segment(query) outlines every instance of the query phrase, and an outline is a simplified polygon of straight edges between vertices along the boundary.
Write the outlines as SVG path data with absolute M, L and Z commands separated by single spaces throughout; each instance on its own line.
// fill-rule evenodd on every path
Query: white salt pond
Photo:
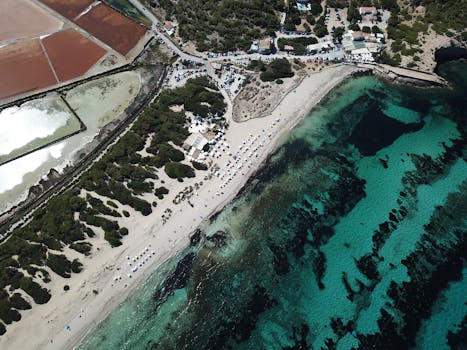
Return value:
M 0 130 L 0 163 L 50 143 L 79 130 L 80 125 L 78 120 L 58 96 L 54 95 L 49 97 L 29 101 L 20 106 L 16 106 L 4 109 L 0 113 L 0 121 L 2 126 Z
M 76 157 L 81 149 L 97 135 L 102 127 L 118 117 L 133 101 L 139 91 L 141 84 L 139 73 L 134 72 L 123 72 L 87 83 L 69 91 L 66 97 L 68 102 L 87 126 L 87 130 L 54 145 L 42 149 L 8 163 L 0 166 L 0 212 L 4 212 L 27 197 L 29 188 L 37 183 L 53 168 L 60 171 Z M 58 121 L 40 121 L 44 123 L 37 124 L 43 135 L 51 130 L 59 125 Z M 21 126 L 26 129 L 36 129 L 36 124 L 25 122 L 21 123 L 11 123 L 17 127 Z M 43 111 L 47 111 L 47 107 L 51 102 L 51 98 L 44 98 L 36 103 L 44 103 Z M 39 131 L 24 131 L 26 135 L 39 135 Z M 0 134 L 0 146 L 4 142 L 2 130 Z M 56 134 L 64 126 L 59 126 L 54 130 Z M 24 136 L 22 144 L 25 145 L 26 136 Z

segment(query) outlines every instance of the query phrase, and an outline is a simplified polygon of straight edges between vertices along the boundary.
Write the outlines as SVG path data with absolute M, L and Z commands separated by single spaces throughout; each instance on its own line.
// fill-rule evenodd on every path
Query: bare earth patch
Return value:
M 320 71 L 323 67 L 319 64 L 315 63 L 309 63 L 305 68 L 295 71 L 295 76 L 287 79 L 282 79 L 284 84 L 278 84 L 275 82 L 262 82 L 259 77 L 259 74 L 255 73 L 251 78 L 251 82 L 246 86 L 242 90 L 233 102 L 233 119 L 238 122 L 256 118 L 264 117 L 270 114 L 281 102 L 283 98 L 298 86 L 305 77 L 308 72 Z

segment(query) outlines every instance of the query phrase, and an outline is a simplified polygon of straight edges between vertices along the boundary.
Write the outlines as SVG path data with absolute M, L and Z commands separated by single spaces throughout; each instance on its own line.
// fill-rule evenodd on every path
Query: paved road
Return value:
M 206 61 L 202 58 L 188 54 L 184 52 L 176 45 L 163 33 L 159 30 L 158 25 L 162 25 L 154 14 L 143 5 L 140 1 L 136 0 L 129 0 L 132 4 L 153 22 L 151 30 L 154 35 L 159 38 L 163 40 L 166 45 L 173 51 L 182 59 L 204 64 Z
M 129 0 L 132 4 L 151 20 L 153 23 L 151 30 L 154 36 L 163 40 L 164 43 L 176 54 L 183 60 L 187 60 L 193 62 L 203 65 L 207 73 L 216 83 L 227 104 L 225 118 L 230 121 L 232 116 L 232 102 L 230 97 L 225 89 L 221 85 L 221 83 L 214 70 L 210 62 L 206 59 L 189 54 L 184 52 L 166 35 L 159 28 L 160 23 L 154 14 L 143 5 L 140 1 L 136 0 Z
M 181 50 L 161 29 L 161 23 L 151 11 L 138 0 L 129 0 L 132 4 L 153 22 L 151 30 L 153 35 L 163 41 L 168 47 L 171 50 L 182 59 L 200 64 L 206 69 L 207 73 L 217 84 L 220 91 L 226 100 L 227 106 L 226 119 L 230 120 L 232 115 L 232 102 L 230 97 L 225 88 L 223 88 L 220 80 L 217 76 L 210 62 L 229 60 L 233 61 L 259 59 L 268 60 L 279 58 L 297 58 L 303 60 L 316 59 L 320 58 L 329 60 L 340 59 L 344 58 L 344 52 L 341 50 L 336 50 L 326 54 L 319 54 L 312 56 L 292 56 L 285 53 L 278 53 L 271 55 L 265 56 L 258 54 L 251 54 L 231 55 L 212 57 L 207 59 L 189 54 Z M 281 33 L 281 36 L 287 36 Z
M 229 106 L 231 105 L 230 99 L 226 91 L 220 86 L 220 82 L 213 69 L 209 61 L 206 59 L 183 52 L 166 34 L 162 32 L 159 28 L 160 23 L 156 16 L 139 1 L 137 0 L 129 0 L 132 4 L 151 20 L 153 23 L 151 30 L 154 36 L 162 40 L 168 47 L 171 50 L 183 60 L 185 60 L 200 64 L 202 64 L 206 69 L 207 73 L 217 84 L 221 92 L 226 99 Z M 232 108 L 228 108 L 229 112 Z
M 228 60 L 236 61 L 237 60 L 270 60 L 282 58 L 295 58 L 303 60 L 306 60 L 318 58 L 326 59 L 330 60 L 343 58 L 345 53 L 342 49 L 338 49 L 325 54 L 307 55 L 290 55 L 286 53 L 279 53 L 268 55 L 263 55 L 256 53 L 252 54 L 248 54 L 228 55 L 208 58 L 209 62 Z

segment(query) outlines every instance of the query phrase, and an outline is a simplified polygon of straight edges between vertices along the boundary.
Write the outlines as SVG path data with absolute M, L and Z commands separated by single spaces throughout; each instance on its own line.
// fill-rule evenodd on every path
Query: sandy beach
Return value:
M 93 244 L 92 254 L 87 257 L 69 249 L 63 252 L 71 258 L 80 258 L 85 269 L 80 273 L 72 275 L 72 279 L 66 279 L 52 273 L 52 280 L 47 287 L 51 289 L 52 299 L 46 304 L 33 306 L 33 310 L 21 312 L 22 320 L 8 326 L 7 333 L 0 337 L 0 349 L 70 349 L 77 346 L 86 334 L 93 330 L 97 325 L 159 266 L 188 245 L 190 234 L 231 201 L 272 151 L 276 148 L 291 129 L 324 97 L 334 88 L 353 73 L 363 69 L 348 65 L 334 65 L 316 73 L 309 73 L 296 88 L 286 95 L 269 116 L 237 123 L 232 120 L 232 109 L 230 105 L 226 117 L 231 122 L 223 141 L 228 144 L 228 150 L 219 153 L 219 157 L 211 160 L 220 168 L 211 179 L 205 179 L 209 172 L 198 172 L 196 177 L 183 182 L 169 181 L 163 171 L 158 172 L 160 179 L 165 181 L 170 193 L 158 203 L 152 214 L 145 217 L 128 206 L 119 205 L 119 209 L 127 210 L 131 215 L 127 218 L 118 218 L 119 225 L 129 229 L 130 234 L 124 238 L 122 247 L 113 248 L 104 240 L 102 232 L 89 241 Z M 186 188 L 203 182 L 190 199 L 191 206 L 186 200 L 174 205 L 173 199 Z M 170 217 L 164 224 L 161 218 L 168 208 L 172 211 Z M 65 284 L 71 289 L 64 292 Z

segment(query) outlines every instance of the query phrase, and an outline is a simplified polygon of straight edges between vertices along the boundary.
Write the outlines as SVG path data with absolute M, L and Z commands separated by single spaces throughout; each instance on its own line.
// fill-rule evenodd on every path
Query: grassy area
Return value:
M 238 49 L 247 50 L 250 46 L 253 40 L 272 34 L 279 26 L 279 10 L 283 9 L 284 4 L 283 0 L 207 0 L 203 1 L 195 0 L 154 0 L 157 4 L 165 10 L 169 19 L 176 18 L 179 24 L 179 33 L 182 39 L 193 41 L 196 45 L 198 50 L 203 51 L 224 52 Z
M 152 26 L 152 22 L 142 13 L 136 8 L 127 0 L 104 0 L 104 2 L 120 11 L 130 18 L 136 21 L 137 22 L 141 23 L 148 27 Z
M 104 237 L 113 247 L 121 245 L 121 238 L 129 233 L 127 228 L 119 226 L 115 218 L 130 215 L 126 210 L 119 212 L 117 203 L 129 205 L 144 215 L 149 215 L 155 203 L 149 203 L 140 197 L 144 193 L 155 193 L 160 199 L 169 192 L 166 188 L 156 186 L 158 168 L 164 167 L 168 175 L 174 178 L 191 177 L 195 175 L 195 169 L 179 162 L 184 159 L 184 154 L 169 144 L 181 145 L 189 134 L 184 111 L 174 112 L 170 107 L 176 105 L 185 106 L 185 110 L 200 114 L 206 118 L 214 118 L 215 113 L 223 115 L 226 107 L 222 96 L 206 77 L 189 80 L 185 86 L 177 89 L 164 91 L 157 100 L 144 110 L 132 127 L 112 148 L 83 175 L 76 186 L 60 195 L 50 199 L 47 204 L 35 212 L 30 222 L 23 227 L 15 229 L 9 239 L 0 245 L 0 334 L 5 333 L 5 325 L 19 320 L 21 316 L 18 311 L 30 307 L 29 302 L 14 292 L 21 289 L 30 296 L 35 303 L 40 304 L 46 303 L 51 297 L 50 292 L 45 286 L 50 280 L 49 273 L 42 267 L 47 266 L 55 273 L 65 278 L 81 271 L 82 265 L 77 259 L 71 261 L 62 253 L 66 247 L 70 248 L 84 255 L 88 255 L 92 250 L 91 238 L 95 236 L 98 229 L 104 231 Z M 154 135 L 148 149 L 149 156 L 143 157 L 137 152 L 143 150 L 150 135 Z M 84 198 L 80 195 L 84 189 L 108 198 L 104 201 L 92 195 L 88 195 Z

